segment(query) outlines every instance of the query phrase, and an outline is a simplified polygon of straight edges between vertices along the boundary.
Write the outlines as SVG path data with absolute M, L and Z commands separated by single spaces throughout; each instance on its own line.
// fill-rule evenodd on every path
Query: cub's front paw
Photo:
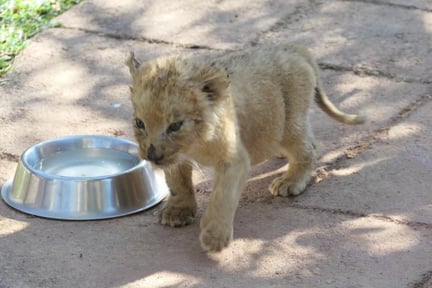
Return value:
M 217 252 L 228 246 L 232 239 L 233 235 L 233 230 L 232 225 L 225 225 L 213 222 L 208 223 L 203 225 L 202 222 L 201 227 L 200 239 L 201 245 L 204 250 L 210 252 Z
M 188 225 L 192 223 L 194 219 L 196 212 L 196 207 L 190 207 L 188 206 L 184 207 L 172 205 L 168 204 L 160 211 L 159 216 L 159 222 L 164 225 L 167 225 L 173 227 L 178 227 Z
M 294 182 L 290 180 L 290 179 L 283 176 L 282 176 L 273 180 L 273 181 L 269 187 L 269 190 L 272 195 L 277 196 L 281 196 L 285 197 L 292 196 L 296 196 L 302 193 L 305 189 L 307 185 L 308 181 L 308 179 L 301 179 L 300 181 Z

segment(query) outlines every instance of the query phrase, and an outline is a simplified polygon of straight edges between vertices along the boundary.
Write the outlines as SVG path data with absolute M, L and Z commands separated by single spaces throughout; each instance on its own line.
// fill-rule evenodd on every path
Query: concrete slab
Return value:
M 319 211 L 299 209 L 286 207 L 287 199 L 276 198 L 272 203 L 243 203 L 237 214 L 235 222 L 235 239 L 231 246 L 221 253 L 208 255 L 202 252 L 198 242 L 198 223 L 178 229 L 164 227 L 158 224 L 151 211 L 128 217 L 105 221 L 81 222 L 64 222 L 25 217 L 0 204 L 0 254 L 2 261 L 0 273 L 0 283 L 1 287 L 119 287 L 324 287 L 406 287 L 420 278 L 431 266 L 431 231 L 417 230 L 405 226 L 369 218 L 358 218 Z M 206 195 L 199 195 L 201 202 Z
M 413 9 L 408 9 L 393 5 L 385 5 L 385 1 L 323 1 L 319 4 L 299 14 L 286 18 L 283 23 L 271 30 L 260 38 L 262 42 L 287 40 L 305 43 L 311 47 L 321 62 L 330 63 L 336 66 L 342 66 L 368 70 L 387 75 L 391 78 L 398 78 L 421 82 L 422 81 L 430 83 L 428 67 L 432 66 L 431 51 L 432 35 L 432 14 L 428 11 Z M 422 4 L 430 6 L 429 1 L 417 1 Z
M 304 1 L 294 0 L 260 1 L 200 1 L 194 0 L 180 1 L 136 1 L 132 0 L 120 1 L 88 0 L 57 19 L 66 27 L 70 27 L 97 31 L 126 37 L 152 39 L 158 41 L 189 45 L 208 46 L 221 49 L 240 47 L 255 37 L 260 32 L 268 29 L 276 23 L 280 18 L 293 12 L 297 6 L 305 5 Z
M 349 211 L 361 214 L 369 214 L 384 215 L 402 221 L 432 224 L 432 196 L 431 189 L 432 181 L 431 177 L 432 171 L 432 135 L 431 131 L 432 119 L 430 112 L 432 108 L 431 102 L 409 118 L 402 122 L 392 127 L 384 137 L 370 149 L 359 155 L 354 159 L 342 161 L 331 173 L 332 177 L 320 183 L 311 186 L 307 192 L 295 200 L 303 205 Z
M 430 85 L 414 83 L 397 82 L 381 77 L 359 76 L 349 72 L 329 71 L 322 71 L 323 86 L 329 97 L 341 110 L 350 113 L 366 115 L 369 121 L 362 125 L 357 126 L 343 125 L 331 119 L 319 109 L 316 105 L 312 105 L 311 121 L 315 134 L 318 153 L 319 157 L 337 148 L 354 144 L 367 135 L 369 135 L 379 128 L 389 125 L 392 119 L 397 116 L 399 112 L 422 96 L 430 94 Z

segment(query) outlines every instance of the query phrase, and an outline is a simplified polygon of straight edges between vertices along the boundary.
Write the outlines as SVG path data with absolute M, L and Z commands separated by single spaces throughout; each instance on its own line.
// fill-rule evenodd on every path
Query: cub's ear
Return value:
M 131 51 L 129 56 L 125 63 L 129 68 L 130 73 L 132 76 L 132 78 L 135 78 L 137 74 L 137 72 L 141 64 L 135 57 L 133 51 Z
M 212 67 L 207 68 L 209 69 L 205 69 L 201 75 L 202 76 L 200 86 L 201 91 L 206 95 L 209 101 L 216 101 L 222 98 L 226 95 L 226 90 L 228 86 L 228 80 L 226 74 L 219 69 Z

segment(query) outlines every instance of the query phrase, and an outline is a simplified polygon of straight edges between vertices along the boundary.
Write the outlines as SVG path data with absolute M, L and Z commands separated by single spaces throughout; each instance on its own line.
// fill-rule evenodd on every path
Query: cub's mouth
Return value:
M 156 155 L 149 155 L 148 151 L 144 151 L 141 149 L 139 149 L 139 154 L 140 158 L 151 163 L 151 164 L 161 168 L 172 165 L 173 164 L 177 161 L 171 157 L 167 157 L 164 155 L 154 156 Z
M 166 166 L 164 160 L 162 159 L 160 160 L 147 160 L 149 161 L 153 164 L 157 166 L 163 167 L 161 166 Z
M 145 160 L 148 161 L 154 166 L 162 169 L 176 164 L 178 162 L 172 159 L 163 159 L 161 160 L 154 161 L 150 160 Z

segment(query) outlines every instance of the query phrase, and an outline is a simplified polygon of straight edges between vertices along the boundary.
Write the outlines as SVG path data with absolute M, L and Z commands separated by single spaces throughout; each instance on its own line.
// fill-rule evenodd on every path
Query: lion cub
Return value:
M 289 161 L 289 169 L 280 177 L 275 179 L 269 188 L 271 194 L 284 196 L 301 194 L 310 179 L 315 160 L 313 137 L 309 122 L 308 109 L 313 98 L 322 110 L 335 120 L 348 124 L 360 124 L 365 121 L 364 117 L 346 114 L 340 111 L 331 103 L 322 90 L 316 63 L 307 50 L 301 46 L 282 45 L 275 47 L 261 47 L 238 52 L 232 52 L 209 63 L 203 63 L 177 57 L 157 59 L 147 63 L 138 63 L 132 52 L 127 62 L 133 81 L 131 88 L 131 98 L 134 110 L 134 129 L 141 157 L 164 170 L 171 195 L 159 216 L 160 223 L 174 227 L 190 224 L 195 216 L 197 207 L 191 177 L 192 171 L 191 162 L 215 169 L 214 189 L 208 207 L 201 220 L 200 242 L 203 249 L 209 251 L 218 251 L 227 246 L 232 239 L 234 215 L 251 166 L 275 156 L 284 155 Z

